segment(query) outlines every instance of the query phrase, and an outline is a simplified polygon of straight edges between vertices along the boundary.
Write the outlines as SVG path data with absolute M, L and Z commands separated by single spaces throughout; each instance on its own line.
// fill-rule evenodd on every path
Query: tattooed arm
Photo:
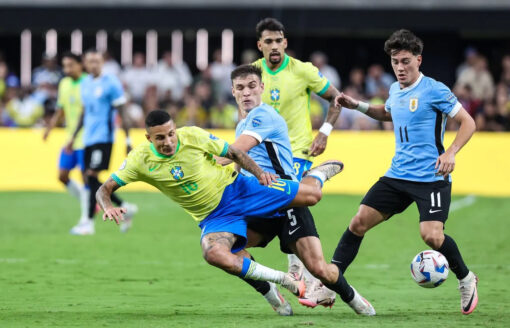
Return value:
M 251 173 L 259 180 L 260 184 L 269 185 L 277 179 L 277 176 L 269 172 L 265 172 L 254 162 L 252 158 L 248 156 L 245 152 L 240 150 L 236 148 L 231 145 L 229 145 L 227 153 L 225 157 L 233 161 L 238 164 L 241 168 L 246 170 Z
M 124 220 L 123 214 L 127 211 L 125 208 L 120 208 L 114 207 L 111 201 L 111 196 L 114 191 L 120 187 L 114 180 L 110 177 L 98 190 L 95 196 L 98 203 L 104 211 L 103 218 L 103 222 L 108 218 L 115 221 L 118 225 L 120 220 Z

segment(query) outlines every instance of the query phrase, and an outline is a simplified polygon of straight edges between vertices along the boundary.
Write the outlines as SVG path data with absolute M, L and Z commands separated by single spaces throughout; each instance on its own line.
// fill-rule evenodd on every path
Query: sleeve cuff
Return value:
M 241 133 L 244 135 L 248 135 L 255 138 L 259 143 L 261 143 L 263 139 L 262 138 L 259 134 L 253 131 L 246 130 Z
M 330 81 L 327 81 L 327 83 L 317 94 L 317 95 L 322 96 L 328 89 L 330 85 Z
M 121 186 L 121 187 L 126 185 L 126 183 L 115 174 L 112 174 L 111 176 L 114 181 L 120 186 Z
M 222 157 L 226 157 L 224 156 L 226 155 L 228 151 L 229 145 L 227 142 L 225 142 L 224 147 L 220 155 L 218 156 Z
M 385 105 L 384 110 L 389 113 L 392 111 L 387 107 Z
M 114 100 L 113 100 L 111 104 L 115 107 L 123 105 L 127 102 L 127 100 L 125 96 L 122 96 L 118 98 Z
M 449 114 L 448 112 L 448 117 L 449 115 L 452 119 L 457 114 L 462 107 L 462 104 L 459 102 L 457 102 L 454 107 L 450 112 Z

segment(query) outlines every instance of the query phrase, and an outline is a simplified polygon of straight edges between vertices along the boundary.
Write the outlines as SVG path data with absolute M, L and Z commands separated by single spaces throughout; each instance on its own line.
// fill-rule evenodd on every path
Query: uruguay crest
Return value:
M 409 109 L 411 112 L 415 112 L 417 110 L 418 106 L 418 98 L 411 98 L 410 101 L 409 105 Z
M 170 171 L 175 180 L 181 180 L 183 178 L 184 174 L 181 167 L 179 166 L 172 168 Z

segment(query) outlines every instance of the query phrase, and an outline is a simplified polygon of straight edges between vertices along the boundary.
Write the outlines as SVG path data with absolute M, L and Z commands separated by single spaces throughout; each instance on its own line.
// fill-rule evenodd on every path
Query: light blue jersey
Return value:
M 248 155 L 265 171 L 277 174 L 282 178 L 289 179 L 297 181 L 293 168 L 293 160 L 291 147 L 286 122 L 277 112 L 274 108 L 262 102 L 258 107 L 253 108 L 244 119 L 239 122 L 236 128 L 236 140 L 243 134 L 253 137 L 260 143 L 248 151 Z M 250 172 L 241 169 L 241 173 L 248 176 L 253 176 Z
M 113 143 L 114 137 L 114 123 L 115 107 L 124 104 L 126 101 L 121 83 L 116 76 L 106 74 L 95 78 L 90 75 L 84 78 L 81 87 L 81 95 L 84 108 L 84 131 L 83 140 L 86 147 L 92 145 L 102 143 Z
M 418 80 L 410 86 L 401 90 L 398 82 L 393 83 L 389 91 L 389 95 L 385 107 L 386 111 L 391 113 L 396 141 L 396 150 L 392 162 L 391 168 L 386 172 L 385 177 L 421 182 L 431 182 L 445 179 L 441 176 L 437 176 L 435 166 L 438 156 L 444 152 L 443 139 L 447 116 L 454 117 L 462 107 L 453 93 L 442 83 L 421 74 Z

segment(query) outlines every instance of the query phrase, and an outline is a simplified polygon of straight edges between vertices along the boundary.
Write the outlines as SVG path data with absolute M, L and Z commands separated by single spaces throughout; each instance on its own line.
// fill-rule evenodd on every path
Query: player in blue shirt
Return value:
M 391 58 L 391 63 L 398 81 L 392 85 L 385 105 L 367 104 L 342 94 L 335 99 L 341 106 L 358 110 L 375 119 L 382 121 L 393 121 L 396 144 L 396 149 L 390 169 L 372 187 L 365 196 L 356 214 L 341 239 L 333 258 L 343 273 L 355 257 L 365 233 L 376 225 L 405 210 L 411 203 L 416 202 L 420 215 L 420 233 L 425 243 L 445 256 L 459 281 L 459 288 L 461 296 L 461 310 L 463 314 L 470 314 L 478 304 L 477 285 L 478 278 L 467 267 L 454 240 L 443 232 L 448 215 L 451 197 L 451 173 L 455 166 L 455 155 L 468 141 L 475 130 L 475 123 L 450 90 L 443 84 L 423 75 L 419 70 L 422 60 L 423 42 L 408 30 L 400 30 L 393 33 L 385 43 L 385 51 Z M 448 116 L 461 126 L 451 146 L 445 150 L 443 143 L 443 136 Z
M 71 229 L 71 233 L 79 235 L 94 234 L 94 216 L 96 209 L 96 200 L 94 196 L 101 185 L 98 179 L 99 171 L 108 170 L 114 137 L 114 121 L 117 108 L 122 116 L 124 112 L 123 107 L 126 102 L 122 86 L 118 78 L 113 75 L 102 73 L 103 57 L 98 50 L 88 50 L 84 55 L 84 64 L 89 74 L 81 83 L 81 97 L 83 105 L 83 112 L 73 137 L 67 147 L 71 147 L 79 131 L 83 126 L 83 141 L 85 148 L 85 172 L 87 183 L 90 189 L 88 220 L 84 220 Z M 137 212 L 137 206 L 123 201 L 115 194 L 111 199 L 118 205 L 124 207 L 129 211 L 125 221 L 121 227 L 121 231 L 125 232 L 131 225 L 133 215 Z M 132 149 L 129 137 L 129 127 L 126 120 L 122 118 L 122 124 L 126 135 L 127 153 Z
M 301 304 L 312 307 L 319 305 L 332 306 L 335 300 L 335 291 L 357 314 L 374 315 L 375 311 L 368 301 L 367 301 L 349 285 L 341 273 L 335 265 L 326 263 L 319 238 L 315 226 L 312 214 L 307 207 L 294 207 L 283 211 L 270 218 L 248 218 L 249 237 L 248 244 L 252 246 L 264 247 L 277 235 L 280 240 L 280 247 L 283 252 L 288 254 L 295 253 L 303 262 L 308 270 L 323 282 L 329 289 L 322 287 L 320 295 L 311 299 L 307 294 L 299 300 Z M 292 151 L 286 122 L 273 107 L 261 102 L 261 97 L 264 87 L 262 80 L 262 72 L 258 67 L 250 65 L 243 65 L 236 68 L 231 74 L 233 94 L 239 107 L 241 120 L 238 124 L 236 130 L 236 140 L 231 146 L 246 152 L 264 171 L 278 174 L 282 178 L 298 181 L 294 172 Z M 277 312 L 282 315 L 288 315 L 292 313 L 290 306 L 279 293 L 274 284 L 263 281 L 256 281 L 249 279 L 243 279 L 264 296 Z M 225 164 L 232 162 L 227 159 L 219 158 L 218 163 Z M 318 290 L 320 286 L 311 286 L 307 284 L 307 289 L 314 291 Z M 245 170 L 241 170 L 242 175 L 253 175 Z M 244 256 L 250 258 L 251 254 L 242 250 Z

